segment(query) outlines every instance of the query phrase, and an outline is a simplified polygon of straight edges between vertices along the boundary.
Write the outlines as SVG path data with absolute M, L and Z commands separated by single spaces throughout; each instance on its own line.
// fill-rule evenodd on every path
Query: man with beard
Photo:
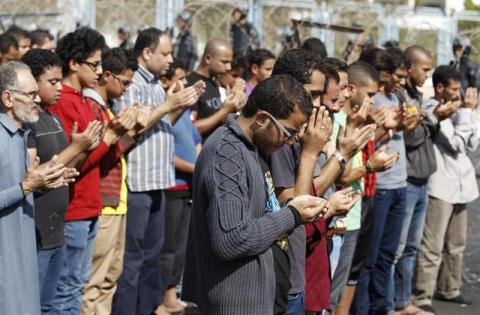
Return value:
M 186 261 L 193 265 L 194 273 L 184 279 L 184 292 L 186 297 L 198 303 L 203 314 L 218 315 L 273 314 L 275 295 L 275 275 L 272 251 L 272 245 L 288 232 L 303 224 L 316 221 L 324 214 L 325 200 L 310 196 L 298 196 L 281 208 L 275 196 L 268 166 L 268 157 L 285 144 L 293 141 L 302 128 L 312 110 L 311 98 L 298 81 L 287 75 L 277 75 L 263 81 L 254 90 L 240 116 L 230 115 L 226 126 L 219 127 L 207 140 L 197 160 L 194 175 L 194 190 L 192 216 Z
M 0 293 L 0 314 L 40 314 L 39 287 L 35 236 L 33 192 L 58 188 L 68 185 L 64 177 L 67 171 L 63 164 L 56 162 L 56 158 L 40 166 L 38 158 L 31 162 L 27 153 L 27 143 L 28 131 L 22 128 L 24 123 L 32 123 L 38 120 L 38 112 L 36 108 L 40 102 L 37 84 L 28 67 L 23 63 L 11 61 L 0 66 L 0 146 L 2 150 L 2 161 L 0 165 L 0 171 L 2 175 L 0 179 L 0 267 L 2 271 L 0 277 L 1 284 Z
M 62 88 L 61 82 L 62 78 L 61 63 L 55 53 L 44 49 L 31 49 L 23 56 L 22 61 L 28 65 L 38 84 L 38 94 L 40 98 L 39 115 L 38 121 L 26 124 L 30 130 L 28 149 L 33 161 L 37 156 L 42 164 L 58 154 L 57 162 L 74 167 L 78 164 L 77 156 L 83 152 L 87 152 L 96 148 L 102 140 L 102 124 L 98 121 L 92 121 L 83 133 L 77 133 L 74 129 L 69 137 L 66 133 L 61 123 L 49 110 L 49 106 L 56 103 L 59 99 Z M 49 313 L 65 258 L 64 231 L 65 215 L 69 201 L 69 191 L 67 186 L 53 190 L 34 194 L 35 210 L 35 219 L 37 242 L 37 250 L 40 286 L 40 299 L 42 313 Z

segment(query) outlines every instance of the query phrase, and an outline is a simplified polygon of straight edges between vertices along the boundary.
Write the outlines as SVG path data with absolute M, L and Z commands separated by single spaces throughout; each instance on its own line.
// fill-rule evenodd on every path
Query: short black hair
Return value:
M 327 53 L 325 45 L 321 40 L 315 37 L 312 37 L 305 40 L 302 45 L 301 48 L 306 49 L 313 52 L 319 56 L 322 59 L 326 58 L 328 54 Z
M 328 65 L 332 67 L 336 72 L 347 72 L 348 67 L 346 63 L 336 58 L 332 57 L 328 57 L 322 60 L 323 63 Z
M 454 68 L 450 66 L 444 65 L 440 65 L 442 66 L 437 67 L 434 72 L 432 78 L 434 88 L 440 84 L 447 86 L 453 81 L 461 82 L 461 75 L 459 71 Z
M 41 29 L 36 29 L 30 33 L 32 47 L 34 45 L 38 45 L 40 46 L 44 44 L 46 40 L 46 39 L 53 40 L 54 40 L 54 38 L 52 34 L 47 30 Z
M 175 71 L 178 69 L 182 69 L 186 72 L 188 72 L 188 70 L 186 66 L 179 60 L 178 59 L 174 59 L 173 63 L 171 64 L 168 70 L 164 76 L 166 78 L 169 80 L 171 80 L 175 74 Z
M 401 68 L 405 68 L 409 69 L 411 66 L 411 62 L 406 53 L 400 49 L 398 48 L 390 48 L 386 50 L 386 53 L 389 54 L 392 60 L 395 69 Z
M 378 72 L 383 71 L 391 74 L 396 71 L 396 67 L 391 55 L 383 49 L 376 47 L 374 47 L 367 50 L 363 51 L 359 59 L 360 60 L 365 62 L 373 66 Z
M 236 54 L 238 55 L 235 55 L 232 61 L 231 66 L 232 69 L 236 69 L 243 68 L 247 70 L 248 66 L 248 61 L 246 56 L 240 54 Z
M 4 33 L 0 35 L 0 53 L 3 54 L 8 53 L 8 52 L 12 46 L 13 47 L 16 49 L 18 49 L 19 48 L 17 40 L 13 36 L 13 35 L 6 33 Z
M 126 49 L 122 48 L 124 51 L 127 57 L 127 63 L 126 68 L 131 70 L 133 71 L 137 71 L 138 69 L 138 61 L 136 57 L 134 57 L 133 50 L 134 49 Z
M 262 66 L 265 61 L 271 59 L 275 59 L 275 55 L 270 51 L 266 49 L 257 49 L 250 51 L 247 56 L 249 67 L 250 69 L 254 63 L 255 64 L 259 66 Z
M 61 67 L 61 62 L 57 55 L 53 52 L 49 50 L 43 49 L 39 49 L 31 49 L 25 53 L 21 60 L 23 62 L 30 67 L 33 76 L 37 79 L 47 70 L 52 68 L 56 66 Z
M 276 60 L 272 73 L 272 75 L 289 75 L 293 77 L 302 84 L 306 84 L 310 83 L 312 72 L 316 70 L 322 71 L 321 60 L 316 54 L 308 50 L 299 48 L 301 49 L 294 49 L 286 51 L 285 53 Z
M 338 83 L 340 81 L 340 77 L 339 74 L 334 65 L 323 59 L 319 66 L 319 70 L 325 75 L 325 86 L 327 86 L 329 81 L 333 80 Z
M 162 35 L 167 34 L 163 31 L 155 27 L 151 27 L 144 30 L 140 31 L 134 45 L 133 50 L 135 58 L 138 58 L 142 53 L 145 48 L 149 48 L 153 51 L 156 49 L 159 43 L 159 40 Z
M 260 83 L 255 87 L 246 104 L 242 111 L 243 117 L 253 117 L 259 110 L 263 110 L 269 113 L 276 118 L 281 119 L 287 119 L 294 111 L 297 105 L 301 112 L 308 116 L 313 111 L 313 103 L 310 95 L 303 87 L 301 83 L 289 75 L 274 75 Z
M 60 38 L 57 44 L 56 52 L 62 63 L 62 71 L 64 75 L 70 72 L 69 64 L 70 60 L 75 60 L 79 62 L 84 61 L 97 50 L 104 52 L 107 48 L 104 37 L 99 32 L 87 27 L 82 27 L 72 32 L 68 33 L 64 36 Z
M 103 71 L 109 71 L 114 74 L 118 75 L 125 71 L 125 70 L 130 69 L 134 71 L 137 69 L 131 66 L 129 68 L 129 59 L 124 49 L 116 47 L 118 48 L 108 49 L 102 56 L 102 65 Z
M 347 70 L 349 83 L 353 84 L 358 87 L 364 87 L 370 84 L 370 79 L 378 84 L 380 80 L 379 74 L 377 70 L 371 65 L 363 61 L 359 60 L 349 65 Z
M 29 38 L 30 40 L 30 33 L 26 30 L 16 25 L 13 25 L 5 32 L 13 36 L 16 40 L 18 42 L 23 38 Z

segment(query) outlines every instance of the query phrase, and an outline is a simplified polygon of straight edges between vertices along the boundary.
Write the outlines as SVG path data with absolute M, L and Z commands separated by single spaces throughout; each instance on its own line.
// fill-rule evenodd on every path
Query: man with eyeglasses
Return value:
M 265 80 L 255 88 L 240 116 L 230 115 L 226 125 L 218 128 L 207 140 L 198 158 L 194 173 L 194 188 L 192 216 L 186 258 L 187 268 L 194 271 L 185 274 L 182 296 L 198 304 L 202 314 L 218 315 L 223 314 L 274 314 L 276 270 L 271 246 L 282 238 L 285 234 L 300 225 L 320 219 L 324 212 L 325 200 L 311 196 L 298 196 L 281 208 L 276 198 L 268 164 L 263 161 L 300 131 L 312 109 L 311 97 L 294 78 L 286 75 L 278 75 Z
M 27 152 L 28 130 L 24 128 L 24 123 L 32 123 L 38 120 L 38 108 L 40 101 L 37 84 L 28 67 L 23 63 L 12 61 L 0 66 L 0 146 L 2 150 L 2 158 L 0 164 L 0 230 L 1 234 L 0 255 L 0 284 L 0 314 L 40 314 L 40 301 L 36 238 L 35 233 L 33 192 L 47 193 L 49 190 L 67 186 L 70 181 L 69 177 L 79 175 L 76 171 L 67 168 L 61 163 L 57 163 L 57 156 L 43 164 L 39 165 L 40 159 L 31 160 Z
M 102 207 L 102 203 L 100 191 L 100 163 L 102 159 L 108 152 L 110 147 L 129 129 L 125 127 L 123 120 L 116 120 L 108 125 L 104 122 L 104 134 L 101 142 L 94 150 L 82 153 L 78 155 L 81 177 L 73 186 L 70 191 L 70 200 L 65 219 L 65 228 L 66 258 L 61 274 L 52 308 L 53 312 L 79 314 L 84 287 L 87 283 L 90 275 L 94 240 L 98 230 L 98 220 Z M 103 36 L 94 30 L 87 28 L 81 28 L 67 34 L 58 41 L 56 52 L 61 61 L 63 77 L 61 94 L 56 104 L 52 105 L 50 109 L 60 120 L 67 134 L 71 133 L 74 126 L 82 133 L 91 122 L 99 118 L 82 95 L 83 89 L 95 87 L 102 72 L 101 58 L 106 46 Z

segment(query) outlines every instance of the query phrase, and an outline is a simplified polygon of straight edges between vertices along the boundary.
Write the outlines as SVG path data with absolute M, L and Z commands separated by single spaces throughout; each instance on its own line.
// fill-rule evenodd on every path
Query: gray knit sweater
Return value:
M 273 314 L 275 291 L 275 277 L 271 246 L 279 236 L 295 228 L 296 224 L 294 215 L 290 209 L 286 208 L 274 213 L 265 213 L 266 198 L 263 174 L 259 162 L 256 147 L 249 141 L 236 121 L 230 116 L 226 125 L 218 128 L 207 140 L 197 161 L 194 176 L 193 208 L 187 252 L 183 289 L 183 298 L 195 302 L 199 305 L 202 315 L 251 315 L 264 315 Z

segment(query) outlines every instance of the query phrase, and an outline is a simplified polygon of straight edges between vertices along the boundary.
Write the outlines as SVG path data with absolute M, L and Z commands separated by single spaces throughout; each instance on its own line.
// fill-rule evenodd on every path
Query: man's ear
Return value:
M 211 56 L 208 54 L 206 54 L 204 58 L 205 64 L 209 65 L 211 61 Z
M 253 75 L 257 75 L 259 67 L 257 64 L 252 64 L 251 68 L 251 72 Z
M 445 89 L 445 87 L 442 83 L 438 83 L 434 88 L 436 94 L 443 94 Z
M 350 93 L 351 96 L 353 96 L 358 92 L 358 88 L 353 84 L 348 84 L 348 89 Z
M 72 72 L 77 72 L 80 66 L 80 63 L 77 61 L 73 59 L 71 59 L 68 64 L 69 64 L 69 70 Z
M 150 59 L 152 52 L 150 48 L 149 47 L 145 47 L 142 51 L 141 55 L 142 59 L 146 61 L 150 60 Z
M 3 106 L 9 109 L 13 108 L 14 96 L 12 92 L 8 90 L 5 90 L 1 95 L 2 102 Z
M 256 114 L 256 124 L 261 127 L 269 123 L 270 116 L 264 111 L 258 111 Z
M 107 81 L 113 78 L 114 78 L 114 77 L 111 72 L 112 71 L 106 70 L 102 72 L 101 78 L 102 80 Z

